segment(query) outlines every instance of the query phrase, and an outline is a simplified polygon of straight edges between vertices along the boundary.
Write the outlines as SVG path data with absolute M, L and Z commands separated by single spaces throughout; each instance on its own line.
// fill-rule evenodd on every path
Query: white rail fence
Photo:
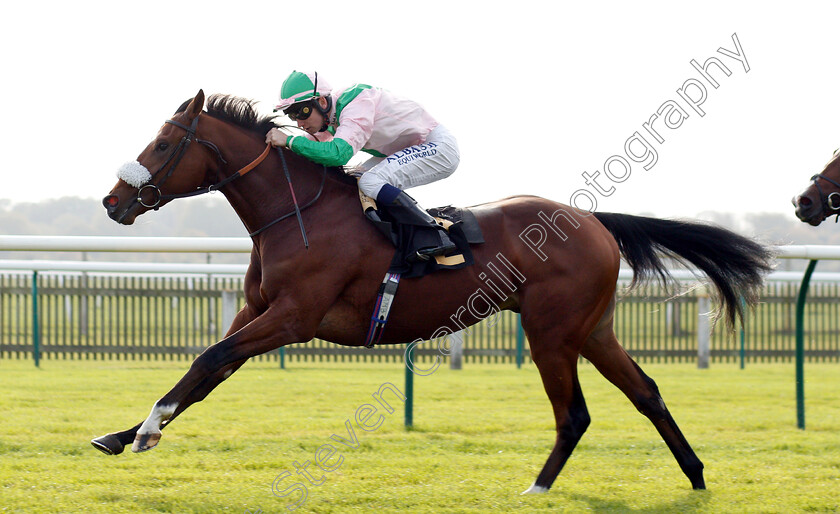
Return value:
M 251 238 L 242 237 L 122 237 L 100 236 L 37 236 L 3 235 L 0 239 L 0 251 L 55 252 L 165 253 L 250 253 L 252 246 Z M 44 272 L 54 271 L 104 273 L 139 273 L 244 275 L 248 265 L 240 264 L 185 264 L 173 263 L 49 260 L 12 259 L 0 261 L 0 270 Z M 780 259 L 840 259 L 840 247 L 816 245 L 776 246 L 775 251 Z M 711 309 L 708 299 L 701 296 L 698 323 L 698 367 L 708 367 L 711 326 L 707 317 Z M 805 272 L 775 271 L 766 278 L 770 282 L 801 282 Z M 840 282 L 840 273 L 813 273 L 811 280 L 817 282 Z M 676 280 L 689 281 L 698 280 L 698 276 L 687 270 L 674 270 L 671 274 Z M 223 321 L 231 320 L 235 314 L 235 302 L 227 298 Z M 632 280 L 632 270 L 621 269 L 619 280 Z
M 252 246 L 251 238 L 239 237 L 128 237 L 93 236 L 33 236 L 5 235 L 0 237 L 0 252 L 85 252 L 136 253 L 250 253 Z M 19 259 L 15 260 L 0 260 L 0 271 L 111 273 L 234 275 L 244 275 L 248 265 L 240 264 L 184 264 L 172 263 L 48 260 Z M 712 331 L 709 315 L 711 306 L 707 296 L 701 295 L 698 299 L 697 341 L 698 367 L 704 368 L 709 366 L 710 346 Z M 775 251 L 779 259 L 840 259 L 840 247 L 816 245 L 778 246 Z M 223 292 L 221 320 L 225 329 L 236 315 L 237 303 L 234 294 Z M 768 282 L 802 282 L 806 272 L 784 271 L 775 271 L 767 277 Z M 813 273 L 810 277 L 811 281 L 840 283 L 840 273 Z M 687 270 L 674 270 L 671 275 L 678 281 L 698 281 L 698 276 Z M 632 280 L 632 270 L 622 269 L 619 276 L 620 280 Z

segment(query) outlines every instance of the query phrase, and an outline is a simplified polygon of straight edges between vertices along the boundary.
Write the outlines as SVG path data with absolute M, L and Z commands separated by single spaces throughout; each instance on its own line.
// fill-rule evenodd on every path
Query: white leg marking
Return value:
M 532 484 L 527 490 L 521 493 L 522 495 L 527 494 L 534 494 L 547 493 L 549 490 L 549 488 L 535 485 L 537 484 Z
M 160 426 L 163 421 L 169 419 L 176 409 L 179 403 L 175 403 L 168 405 L 160 405 L 156 403 L 146 420 L 142 424 L 137 433 L 140 434 L 147 434 L 160 433 Z

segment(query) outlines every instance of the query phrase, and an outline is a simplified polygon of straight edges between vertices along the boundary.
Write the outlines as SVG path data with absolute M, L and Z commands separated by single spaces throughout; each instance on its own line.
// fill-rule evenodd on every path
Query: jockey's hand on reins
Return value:
M 275 127 L 268 132 L 266 136 L 265 142 L 275 147 L 286 147 L 286 141 L 289 135 L 279 128 Z

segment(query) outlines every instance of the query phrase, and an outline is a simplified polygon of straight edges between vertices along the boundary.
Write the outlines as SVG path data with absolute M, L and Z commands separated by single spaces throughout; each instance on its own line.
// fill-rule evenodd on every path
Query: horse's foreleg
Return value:
M 228 365 L 203 379 L 198 385 L 191 390 L 183 401 L 173 404 L 174 408 L 166 409 L 159 409 L 160 402 L 156 403 L 147 419 L 139 426 L 134 429 L 134 434 L 128 433 L 121 440 L 129 439 L 123 445 L 133 441 L 132 451 L 136 452 L 148 450 L 155 446 L 161 435 L 161 430 L 175 419 L 181 413 L 193 404 L 201 401 L 220 384 L 229 377 L 245 363 L 247 358 Z M 138 434 L 149 434 L 139 438 Z
M 174 412 L 165 420 L 160 423 L 159 430 L 165 426 L 173 420 L 190 405 L 202 401 L 211 391 L 243 365 L 247 359 L 243 359 L 227 366 L 215 373 L 207 377 L 187 395 L 186 399 L 178 405 Z M 116 455 L 122 453 L 125 446 L 132 444 L 143 423 L 139 423 L 128 430 L 108 434 L 91 440 L 91 444 L 97 449 L 109 455 Z M 228 337 L 249 323 L 254 317 L 247 307 L 237 314 L 227 333 Z
M 576 355 L 564 355 L 563 350 L 554 350 L 550 353 L 536 352 L 531 354 L 539 371 L 554 412 L 557 433 L 554 447 L 533 485 L 522 494 L 539 493 L 548 491 L 590 423 L 590 419 L 577 376 Z M 533 350 L 536 346 L 535 338 L 530 338 Z
M 228 366 L 216 373 L 204 379 L 197 387 L 192 390 L 184 401 L 178 405 L 174 412 L 165 420 L 160 423 L 159 429 L 161 430 L 170 423 L 182 412 L 193 404 L 201 401 L 214 389 L 247 361 L 243 360 Z M 139 423 L 130 429 L 120 432 L 108 434 L 91 440 L 91 444 L 96 448 L 109 455 L 121 454 L 125 446 L 132 444 L 143 423 Z
M 240 330 L 208 348 L 194 360 L 189 370 L 169 392 L 156 402 L 147 418 L 137 430 L 132 447 L 133 452 L 147 451 L 157 445 L 161 435 L 161 427 L 177 413 L 181 412 L 188 405 L 190 394 L 194 392 L 196 398 L 204 396 L 223 379 L 226 372 L 232 364 L 243 362 L 249 358 L 307 338 L 297 335 L 290 325 L 282 323 L 284 311 L 277 308 L 270 308 Z M 214 380 L 210 377 L 221 373 L 222 377 Z M 202 383 L 207 384 L 207 388 L 201 388 Z
M 645 374 L 620 345 L 613 331 L 611 321 L 594 332 L 584 345 L 581 354 L 596 366 L 599 372 L 626 395 L 637 409 L 651 421 L 673 454 L 682 470 L 689 480 L 694 489 L 705 489 L 703 474 L 703 465 L 683 435 L 667 408 L 654 381 Z

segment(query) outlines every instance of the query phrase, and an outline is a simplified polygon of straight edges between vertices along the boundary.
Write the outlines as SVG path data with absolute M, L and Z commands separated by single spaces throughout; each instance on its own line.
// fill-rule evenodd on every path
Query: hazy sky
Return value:
M 824 164 L 839 145 L 838 122 L 837 22 L 840 4 L 797 2 L 797 7 L 774 7 L 770 2 L 630 3 L 521 1 L 517 2 L 282 2 L 167 2 L 18 2 L 4 4 L 0 25 L 3 113 L 0 166 L 4 178 L 0 196 L 19 203 L 69 195 L 100 198 L 113 186 L 117 167 L 135 158 L 179 104 L 202 88 L 207 93 L 230 93 L 263 101 L 262 109 L 269 112 L 284 77 L 292 70 L 316 70 L 336 87 L 360 82 L 381 86 L 419 101 L 459 138 L 462 157 L 460 169 L 446 181 L 410 191 L 423 205 L 473 204 L 515 194 L 535 194 L 584 207 L 594 198 L 598 210 L 689 217 L 704 211 L 785 213 L 793 216 L 790 200 Z M 713 56 L 731 72 L 729 76 L 711 60 L 707 70 L 717 89 L 691 65 L 692 58 L 702 67 Z M 706 97 L 696 111 L 678 91 L 692 98 Z M 631 156 L 656 151 L 637 163 Z

